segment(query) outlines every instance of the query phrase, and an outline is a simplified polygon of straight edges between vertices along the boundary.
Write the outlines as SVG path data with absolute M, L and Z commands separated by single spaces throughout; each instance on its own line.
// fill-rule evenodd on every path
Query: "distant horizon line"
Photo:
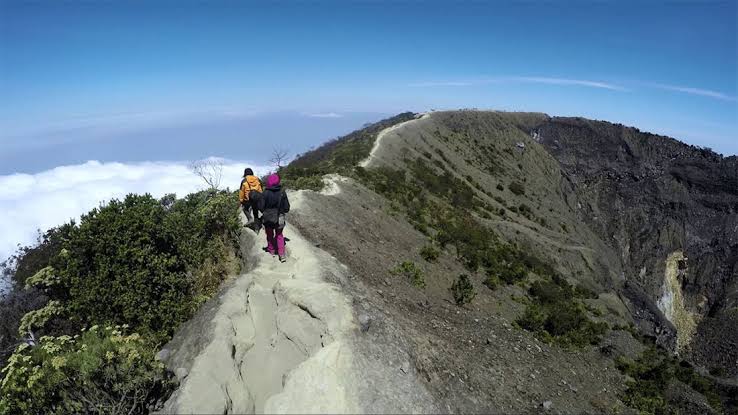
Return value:
M 705 139 L 705 135 L 692 132 L 680 131 L 675 131 L 667 127 L 661 127 L 645 126 L 641 123 L 627 120 L 596 117 L 579 113 L 555 113 L 550 111 L 532 110 L 501 106 L 491 107 L 455 107 L 429 106 L 425 110 L 411 109 L 400 110 L 396 108 L 382 111 L 375 110 L 338 109 L 319 111 L 302 111 L 294 109 L 265 110 L 257 111 L 244 109 L 240 110 L 231 108 L 227 110 L 214 108 L 200 111 L 166 112 L 151 112 L 119 113 L 109 116 L 100 116 L 92 118 L 78 117 L 83 121 L 88 122 L 93 119 L 98 120 L 121 120 L 128 116 L 139 118 L 143 117 L 147 114 L 188 115 L 187 119 L 178 117 L 168 118 L 163 122 L 131 128 L 116 126 L 104 126 L 90 125 L 58 130 L 51 130 L 46 134 L 56 134 L 87 129 L 94 131 L 102 128 L 101 136 L 116 134 L 128 131 L 134 134 L 137 130 L 143 132 L 164 128 L 170 128 L 196 124 L 204 124 L 221 121 L 242 120 L 273 116 L 281 114 L 288 114 L 306 118 L 326 121 L 342 119 L 348 116 L 362 114 L 389 117 L 404 112 L 411 111 L 415 113 L 474 110 L 479 111 L 502 112 L 537 113 L 551 117 L 568 118 L 578 118 L 606 122 L 636 129 L 642 132 L 672 138 L 685 144 L 703 148 L 713 148 L 709 145 L 702 145 L 688 144 L 686 140 L 695 139 L 702 141 L 720 141 L 716 140 Z M 40 137 L 45 136 L 42 131 L 17 135 L 5 135 L 0 137 L 6 139 Z M 712 123 L 713 127 L 723 130 L 729 130 L 730 126 Z M 212 118 L 196 118 L 192 114 L 207 115 L 216 115 Z M 360 130 L 364 124 L 357 124 L 353 130 Z M 326 137 L 320 144 L 336 137 Z M 181 160 L 171 159 L 162 161 L 176 162 Z M 121 162 L 138 162 L 135 160 L 124 160 Z M 733 156 L 738 154 L 727 152 L 728 156 Z

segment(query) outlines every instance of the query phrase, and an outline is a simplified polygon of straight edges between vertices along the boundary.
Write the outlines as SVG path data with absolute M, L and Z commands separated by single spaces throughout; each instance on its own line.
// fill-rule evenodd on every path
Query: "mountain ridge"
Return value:
M 322 157 L 320 173 L 346 172 L 359 183 L 387 197 L 386 206 L 405 205 L 395 213 L 406 218 L 423 234 L 430 227 L 429 242 L 438 238 L 428 211 L 422 199 L 454 198 L 432 190 L 439 184 L 433 176 L 447 177 L 457 193 L 471 193 L 467 207 L 476 221 L 493 230 L 503 240 L 537 256 L 574 284 L 580 284 L 600 294 L 597 300 L 584 300 L 588 307 L 602 308 L 611 328 L 636 324 L 638 335 L 654 338 L 657 344 L 696 366 L 701 373 L 713 372 L 734 377 L 737 363 L 731 345 L 736 335 L 733 312 L 736 280 L 738 191 L 733 187 L 738 174 L 737 157 L 726 157 L 678 141 L 617 124 L 567 117 L 550 117 L 543 114 L 466 111 L 431 112 L 389 132 L 371 152 L 371 161 L 363 167 L 336 166 L 330 156 Z M 403 175 L 405 183 L 418 183 L 417 195 L 399 195 L 391 187 L 401 185 Z M 299 172 L 287 167 L 283 173 L 288 181 L 312 171 L 298 157 Z M 348 255 L 338 249 L 333 255 L 349 262 Z M 425 288 L 426 296 L 449 296 L 438 291 L 432 295 Z M 524 292 L 505 295 L 528 297 Z

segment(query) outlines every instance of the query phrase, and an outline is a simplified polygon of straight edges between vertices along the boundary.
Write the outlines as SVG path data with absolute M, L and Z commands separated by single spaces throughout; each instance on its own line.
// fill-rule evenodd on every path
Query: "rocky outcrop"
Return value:
M 621 254 L 621 263 L 626 279 L 642 287 L 652 301 L 659 303 L 666 317 L 675 326 L 677 341 L 673 348 L 684 356 L 690 356 L 706 368 L 727 366 L 732 374 L 738 374 L 738 362 L 722 353 L 706 355 L 702 349 L 715 349 L 716 343 L 737 343 L 738 327 L 725 331 L 719 338 L 694 335 L 707 332 L 699 327 L 721 325 L 721 321 L 728 319 L 737 299 L 734 288 L 738 282 L 738 158 L 720 156 L 708 150 L 687 145 L 670 138 L 651 134 L 620 125 L 579 119 L 553 117 L 529 129 L 560 163 L 562 168 L 574 185 L 578 198 L 583 201 L 588 215 L 583 216 L 586 223 Z M 674 252 L 682 252 L 683 258 L 674 258 Z

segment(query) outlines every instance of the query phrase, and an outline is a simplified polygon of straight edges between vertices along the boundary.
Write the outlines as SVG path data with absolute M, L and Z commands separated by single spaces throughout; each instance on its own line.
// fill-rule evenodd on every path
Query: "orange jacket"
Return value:
M 239 199 L 241 203 L 243 203 L 249 200 L 249 194 L 251 190 L 256 191 L 260 193 L 262 192 L 262 186 L 259 178 L 253 175 L 249 175 L 242 180 L 241 185 L 239 191 Z

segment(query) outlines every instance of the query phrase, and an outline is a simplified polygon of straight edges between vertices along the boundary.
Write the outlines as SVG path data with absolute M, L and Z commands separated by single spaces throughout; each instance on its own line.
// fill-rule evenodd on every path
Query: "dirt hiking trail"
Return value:
M 348 269 L 331 256 L 308 241 L 288 222 L 286 233 L 288 262 L 282 263 L 261 249 L 264 244 L 263 232 L 258 236 L 249 231 L 243 236 L 251 245 L 247 253 L 254 268 L 235 278 L 188 323 L 165 348 L 172 356 L 165 362 L 180 379 L 180 386 L 166 403 L 162 413 L 349 413 L 383 411 L 375 404 L 378 395 L 396 395 L 406 388 L 410 394 L 417 395 L 416 386 L 386 391 L 376 388 L 389 383 L 384 379 L 395 375 L 357 352 L 357 327 L 349 298 L 339 287 Z M 293 211 L 306 210 L 303 192 L 290 192 Z M 392 406 L 397 410 L 411 410 L 407 398 L 398 406 Z

